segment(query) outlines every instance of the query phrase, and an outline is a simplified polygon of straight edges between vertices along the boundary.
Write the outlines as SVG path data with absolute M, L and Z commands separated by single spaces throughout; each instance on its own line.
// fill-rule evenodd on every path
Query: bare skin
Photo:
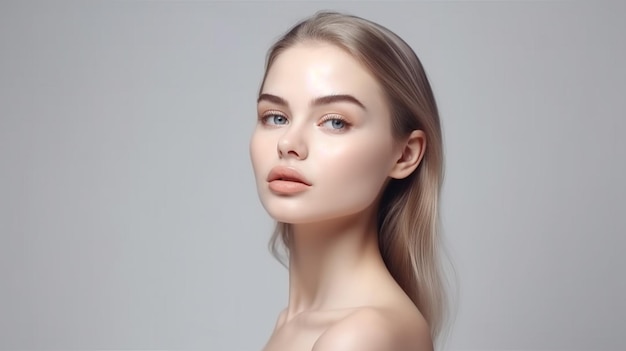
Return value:
M 291 224 L 293 229 L 289 267 L 290 286 L 288 307 L 280 314 L 274 331 L 263 351 L 430 351 L 433 347 L 428 326 L 419 311 L 386 269 L 378 247 L 375 217 L 381 190 L 390 178 L 404 178 L 413 172 L 423 157 L 425 138 L 423 132 L 415 131 L 402 141 L 392 138 L 389 109 L 378 84 L 368 71 L 341 49 L 325 43 L 301 43 L 281 53 L 269 71 L 258 102 L 259 122 L 251 140 L 250 151 L 261 201 L 270 215 L 279 221 Z M 269 185 L 272 172 L 278 166 L 295 171 L 303 177 L 308 185 L 294 193 Z M 319 97 L 349 95 L 357 101 L 325 99 L 320 103 Z
M 302 240 L 297 244 L 307 247 L 307 258 L 295 255 L 290 270 L 290 306 L 281 313 L 274 332 L 264 350 L 269 351 L 304 350 L 322 351 L 347 350 L 392 350 L 396 351 L 433 350 L 428 326 L 415 306 L 393 279 L 386 269 L 372 235 L 360 235 L 365 231 L 355 227 L 351 233 L 343 232 L 332 240 L 325 240 L 318 255 L 310 250 L 310 246 Z M 308 283 L 314 284 L 317 288 L 305 291 L 301 287 Z M 302 276 L 312 277 L 318 277 L 300 284 Z M 317 291 L 308 299 L 304 298 L 311 291 Z M 317 239 L 312 235 L 306 239 Z M 301 261 L 293 266 L 295 260 Z

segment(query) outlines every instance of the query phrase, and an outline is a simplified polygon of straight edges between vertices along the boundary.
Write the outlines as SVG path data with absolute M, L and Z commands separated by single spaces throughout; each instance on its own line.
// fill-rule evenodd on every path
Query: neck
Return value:
M 304 311 L 349 308 L 367 304 L 367 292 L 375 288 L 373 278 L 388 274 L 379 250 L 375 218 L 375 211 L 366 211 L 354 217 L 320 223 L 292 225 L 291 231 L 289 275 L 290 280 L 289 303 L 287 311 L 288 318 Z

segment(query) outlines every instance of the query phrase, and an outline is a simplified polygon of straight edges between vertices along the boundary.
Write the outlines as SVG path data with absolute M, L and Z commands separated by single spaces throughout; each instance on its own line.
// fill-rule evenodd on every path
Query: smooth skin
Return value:
M 264 349 L 269 351 L 429 351 L 433 349 L 428 326 L 422 315 L 386 269 L 378 247 L 375 218 L 381 191 L 390 178 L 405 178 L 415 170 L 423 157 L 426 141 L 423 131 L 414 131 L 404 139 L 398 141 L 392 137 L 389 108 L 378 82 L 359 62 L 338 47 L 322 42 L 306 42 L 294 45 L 279 55 L 269 70 L 258 101 L 258 122 L 250 142 L 250 152 L 260 200 L 270 215 L 278 221 L 292 224 L 293 230 L 289 266 L 289 300 L 287 308 L 280 314 L 274 331 Z M 295 194 L 277 194 L 270 189 L 267 180 L 268 172 L 278 165 L 296 170 L 312 184 L 306 190 Z

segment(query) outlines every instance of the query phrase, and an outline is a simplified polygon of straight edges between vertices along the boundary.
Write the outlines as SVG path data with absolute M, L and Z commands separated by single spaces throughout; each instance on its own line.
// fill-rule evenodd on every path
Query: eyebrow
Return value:
M 364 110 L 367 110 L 363 103 L 353 96 L 346 94 L 333 94 L 335 95 L 330 95 L 318 97 L 311 101 L 311 106 L 317 106 L 339 102 L 347 102 L 352 103 L 360 107 Z M 257 103 L 262 101 L 266 101 L 277 104 L 283 106 L 288 107 L 288 102 L 284 99 L 278 96 L 270 94 L 264 93 L 258 97 Z

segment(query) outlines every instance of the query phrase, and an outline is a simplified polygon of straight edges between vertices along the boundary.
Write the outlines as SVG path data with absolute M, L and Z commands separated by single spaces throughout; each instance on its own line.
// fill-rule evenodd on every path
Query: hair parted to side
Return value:
M 426 146 L 425 153 L 418 168 L 407 178 L 390 180 L 383 192 L 378 214 L 378 240 L 382 256 L 389 271 L 420 311 L 429 324 L 433 341 L 440 338 L 449 310 L 449 305 L 442 259 L 443 249 L 440 236 L 439 201 L 443 178 L 444 154 L 441 126 L 435 99 L 425 72 L 418 57 L 406 42 L 385 27 L 359 17 L 335 12 L 322 11 L 296 24 L 269 49 L 261 89 L 269 70 L 277 56 L 297 43 L 319 41 L 332 44 L 344 50 L 366 67 L 381 85 L 391 112 L 393 134 L 397 139 L 408 136 L 413 130 L 423 130 L 426 136 Z M 278 258 L 281 241 L 288 253 L 290 242 L 290 224 L 278 222 L 270 243 L 270 249 Z

